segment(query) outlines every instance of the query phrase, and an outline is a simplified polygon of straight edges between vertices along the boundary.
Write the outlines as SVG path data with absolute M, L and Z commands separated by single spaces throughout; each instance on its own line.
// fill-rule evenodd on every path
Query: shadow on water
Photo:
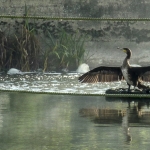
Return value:
M 138 98 L 135 99 L 131 98 L 117 98 L 105 97 L 105 100 L 108 102 L 114 103 L 116 102 L 127 103 L 127 107 L 122 109 L 112 108 L 83 108 L 79 110 L 79 113 L 81 117 L 86 117 L 90 119 L 90 121 L 97 125 L 95 126 L 98 127 L 104 127 L 117 126 L 121 126 L 123 130 L 122 130 L 125 137 L 125 141 L 128 145 L 132 140 L 132 136 L 131 131 L 130 131 L 132 127 L 140 127 L 149 128 L 150 126 L 150 108 L 149 110 L 150 99 L 146 99 Z

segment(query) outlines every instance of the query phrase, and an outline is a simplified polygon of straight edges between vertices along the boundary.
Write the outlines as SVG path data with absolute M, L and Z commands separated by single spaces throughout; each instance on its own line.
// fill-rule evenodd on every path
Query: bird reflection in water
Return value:
M 122 115 L 122 126 L 124 133 L 124 134 L 126 137 L 126 142 L 129 143 L 130 143 L 131 140 L 132 142 L 132 138 L 130 134 L 129 121 L 129 108 L 128 110 L 127 108 L 126 113 L 123 117 Z
M 134 103 L 132 98 L 132 100 L 127 100 L 127 99 L 124 101 L 129 103 L 128 107 L 124 109 L 116 109 L 112 108 L 107 109 L 91 108 L 83 108 L 79 110 L 79 113 L 81 117 L 85 117 L 90 118 L 90 120 L 96 124 L 98 124 L 101 126 L 107 126 L 119 124 L 122 126 L 123 132 L 125 136 L 125 142 L 129 145 L 132 140 L 132 139 L 130 131 L 132 127 L 139 126 L 149 126 L 150 124 L 150 110 L 146 109 L 143 109 L 146 105 L 148 109 L 150 100 L 145 101 L 138 100 L 140 101 L 136 100 L 135 101 Z M 123 102 L 124 99 L 120 99 L 118 100 Z M 112 98 L 109 98 L 110 102 L 111 101 L 110 99 Z

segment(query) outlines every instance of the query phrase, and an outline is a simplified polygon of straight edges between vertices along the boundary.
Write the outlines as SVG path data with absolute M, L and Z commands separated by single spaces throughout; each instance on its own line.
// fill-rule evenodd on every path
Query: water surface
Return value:
M 107 98 L 100 96 L 76 96 L 62 95 L 40 94 L 22 93 L 16 92 L 12 93 L 6 92 L 0 92 L 0 146 L 2 150 L 48 150 L 46 149 L 55 150 L 78 150 L 76 149 L 85 150 L 94 150 L 101 149 L 114 150 L 118 149 L 127 150 L 149 149 L 150 129 L 150 121 L 149 99 L 125 99 Z M 77 76 L 63 77 L 42 76 L 38 76 L 31 78 L 17 77 L 1 77 L 1 82 L 0 84 L 1 88 L 10 89 L 20 89 L 25 90 L 30 89 L 39 91 L 40 90 L 44 91 L 45 89 L 50 91 L 54 89 L 67 92 L 70 90 L 72 92 L 104 92 L 102 87 L 107 88 L 113 86 L 124 85 L 124 83 L 98 84 L 95 85 L 91 84 L 87 84 L 83 85 L 77 82 Z
M 61 149 L 67 150 L 72 149 L 112 149 L 143 149 L 141 148 L 148 149 L 150 145 L 149 143 L 150 133 L 150 112 L 148 106 L 148 102 L 135 103 L 131 102 L 130 109 L 127 102 L 123 102 L 120 99 L 115 101 L 106 100 L 105 97 L 77 96 L 38 94 L 9 93 L 0 93 L 0 145 L 1 149 L 5 149 L 9 150 L 16 149 L 27 150 L 25 149 L 31 150 L 52 149 L 56 150 Z
M 74 73 L 65 74 L 57 73 L 47 73 L 43 74 L 36 74 L 16 75 L 12 75 L 0 76 L 0 89 L 9 90 L 14 90 L 31 91 L 35 91 L 39 92 L 43 91 L 48 92 L 52 92 L 71 93 L 105 93 L 106 89 L 113 88 L 121 87 L 124 86 L 125 82 L 114 82 L 107 84 L 109 83 L 101 83 L 91 84 L 85 83 L 83 84 L 78 81 L 78 77 L 82 74 Z

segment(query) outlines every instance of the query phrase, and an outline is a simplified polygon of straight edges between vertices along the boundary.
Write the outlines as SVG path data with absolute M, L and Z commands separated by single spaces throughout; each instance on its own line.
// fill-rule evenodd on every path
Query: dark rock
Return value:
M 142 91 L 137 89 L 129 91 L 127 90 L 129 89 L 124 88 L 120 88 L 118 89 L 110 89 L 106 90 L 106 92 L 104 93 L 109 94 L 150 94 L 150 88 L 142 90 Z

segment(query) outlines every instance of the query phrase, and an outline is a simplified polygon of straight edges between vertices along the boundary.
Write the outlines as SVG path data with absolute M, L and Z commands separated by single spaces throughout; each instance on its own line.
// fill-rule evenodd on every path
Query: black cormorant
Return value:
M 120 67 L 115 67 L 101 66 L 94 69 L 86 73 L 79 77 L 79 81 L 82 83 L 88 83 L 105 82 L 118 81 L 123 79 L 126 80 L 128 87 L 128 91 L 130 91 L 130 87 L 131 85 L 134 86 L 134 90 L 136 86 L 137 87 L 140 89 L 148 88 L 142 84 L 142 81 L 150 81 L 150 66 L 138 67 L 134 67 L 130 65 L 129 61 L 131 57 L 132 53 L 130 49 L 126 48 L 123 48 L 123 50 L 127 55 L 123 62 L 122 66 Z

